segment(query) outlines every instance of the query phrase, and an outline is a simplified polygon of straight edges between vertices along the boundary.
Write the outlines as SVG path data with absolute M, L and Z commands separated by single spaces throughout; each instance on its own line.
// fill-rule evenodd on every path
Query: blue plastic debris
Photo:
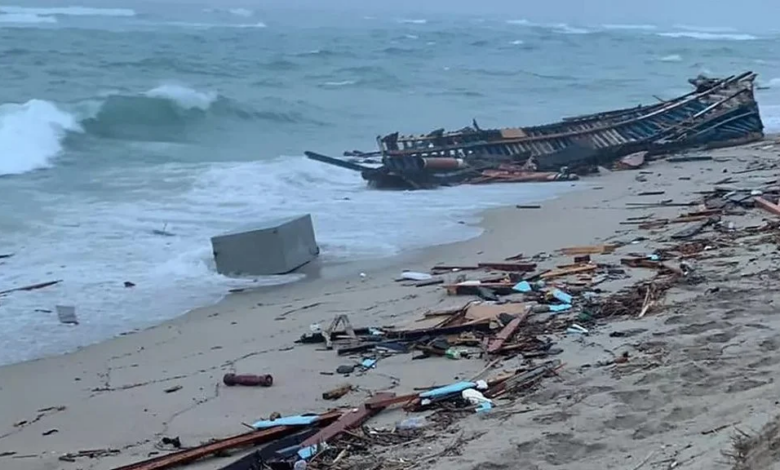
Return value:
M 529 282 L 527 281 L 522 281 L 518 283 L 513 287 L 513 290 L 524 293 L 531 292 L 532 288 Z
M 660 259 L 660 257 L 656 254 L 651 254 L 647 256 L 647 258 L 653 261 L 659 261 Z
M 328 448 L 327 444 L 323 442 L 323 443 L 313 445 L 299 449 L 297 453 L 300 458 L 304 460 L 308 460 L 318 453 L 320 450 L 324 450 Z
M 483 402 L 476 408 L 476 413 L 484 413 L 491 410 L 493 406 L 490 402 Z
M 424 392 L 420 393 L 419 398 L 434 398 L 461 392 L 467 389 L 474 388 L 478 385 L 474 382 L 458 382 L 449 385 L 437 388 Z
M 366 369 L 370 369 L 375 367 L 377 362 L 377 360 L 376 359 L 368 358 L 369 359 L 365 359 L 361 362 L 361 366 Z
M 572 308 L 572 305 L 568 304 L 561 304 L 557 305 L 550 305 L 549 308 L 550 312 L 557 313 L 563 312 L 568 310 Z
M 571 295 L 556 288 L 551 292 L 553 297 L 562 302 L 565 304 L 571 304 L 573 299 Z
M 295 415 L 293 416 L 284 417 L 273 420 L 261 420 L 256 422 L 251 426 L 257 429 L 264 429 L 279 426 L 304 426 L 312 424 L 320 418 L 316 415 Z

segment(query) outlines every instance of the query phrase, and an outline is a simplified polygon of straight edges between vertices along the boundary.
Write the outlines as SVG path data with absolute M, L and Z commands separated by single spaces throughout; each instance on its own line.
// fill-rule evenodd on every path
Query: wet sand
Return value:
M 322 375 L 351 360 L 294 341 L 314 323 L 328 325 L 335 315 L 347 314 L 354 326 L 402 324 L 417 320 L 424 311 L 465 304 L 470 298 L 447 296 L 440 286 L 413 288 L 394 281 L 403 269 L 426 271 L 436 263 L 469 264 L 479 261 L 499 261 L 517 254 L 551 253 L 544 266 L 572 261 L 554 254 L 561 247 L 650 238 L 629 246 L 628 251 L 651 250 L 667 228 L 654 235 L 620 223 L 636 215 L 677 216 L 681 208 L 631 209 L 626 202 L 666 200 L 687 201 L 701 197 L 694 192 L 712 189 L 712 183 L 745 168 L 754 161 L 775 162 L 780 148 L 771 139 L 748 146 L 704 152 L 715 161 L 679 163 L 657 162 L 641 171 L 614 172 L 586 179 L 579 189 L 542 204 L 542 209 L 501 208 L 484 214 L 484 235 L 470 241 L 428 249 L 359 273 L 235 295 L 160 326 L 82 349 L 74 353 L 0 368 L 0 456 L 1 469 L 109 469 L 147 458 L 163 436 L 178 436 L 186 447 L 247 430 L 243 424 L 266 418 L 272 413 L 296 414 L 361 403 L 372 392 L 391 389 L 398 394 L 471 376 L 485 368 L 485 361 L 433 358 L 416 362 L 405 354 L 381 360 L 377 368 L 359 376 Z M 414 460 L 449 444 L 458 429 L 467 440 L 459 456 L 439 458 L 421 468 L 475 469 L 546 468 L 584 469 L 635 468 L 647 458 L 643 468 L 730 468 L 720 451 L 728 449 L 735 424 L 745 430 L 758 429 L 775 413 L 778 388 L 773 381 L 780 368 L 773 288 L 778 277 L 776 245 L 729 247 L 729 256 L 704 260 L 696 266 L 707 282 L 671 290 L 664 305 L 643 318 L 609 322 L 582 339 L 555 335 L 565 367 L 557 379 L 544 381 L 537 391 L 505 408 L 530 412 L 463 419 L 433 444 L 400 446 L 384 453 Z M 273 388 L 224 387 L 221 383 L 226 372 L 273 374 Z M 68 463 L 56 460 L 65 453 L 98 448 L 120 449 L 117 455 Z M 348 380 L 359 389 L 336 402 L 325 402 L 320 394 Z M 773 169 L 734 176 L 739 183 L 771 179 L 777 172 Z M 595 365 L 627 350 L 632 359 L 625 367 Z M 383 426 L 404 418 L 401 411 L 380 414 L 370 425 Z M 734 220 L 736 224 L 758 223 L 770 214 L 755 210 Z M 228 459 L 213 459 L 190 467 L 216 469 L 229 463 Z M 637 197 L 638 192 L 662 189 L 663 196 Z M 597 258 L 614 263 L 626 250 Z M 631 282 L 651 274 L 633 269 Z M 500 366 L 507 370 L 518 364 L 511 359 Z M 630 331 L 631 335 L 609 336 L 612 331 Z

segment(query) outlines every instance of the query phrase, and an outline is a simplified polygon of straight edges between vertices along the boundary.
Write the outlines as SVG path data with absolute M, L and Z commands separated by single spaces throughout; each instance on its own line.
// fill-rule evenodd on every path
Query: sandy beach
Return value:
M 391 390 L 400 394 L 473 376 L 485 368 L 486 360 L 433 358 L 412 361 L 408 355 L 389 356 L 364 375 L 321 375 L 351 361 L 315 346 L 293 343 L 314 324 L 326 325 L 338 314 L 347 314 L 354 326 L 399 325 L 416 321 L 425 311 L 463 305 L 473 297 L 447 295 L 441 286 L 411 287 L 394 281 L 404 269 L 427 272 L 435 264 L 461 265 L 503 259 L 519 254 L 550 254 L 541 264 L 547 268 L 572 261 L 555 250 L 569 246 L 627 242 L 614 254 L 596 256 L 599 262 L 614 263 L 630 252 L 649 252 L 662 246 L 676 226 L 647 231 L 620 223 L 637 216 L 674 217 L 685 210 L 679 207 L 636 208 L 627 202 L 692 201 L 730 175 L 734 186 L 751 187 L 775 179 L 780 144 L 772 136 L 751 145 L 702 152 L 714 160 L 678 163 L 657 161 L 640 171 L 617 171 L 586 178 L 557 199 L 541 202 L 542 209 L 503 208 L 484 213 L 481 237 L 376 263 L 341 268 L 342 274 L 275 288 L 235 294 L 218 303 L 153 328 L 116 338 L 69 354 L 0 368 L 0 469 L 75 469 L 108 470 L 166 452 L 157 445 L 163 437 L 179 437 L 185 447 L 246 431 L 245 425 L 277 412 L 286 415 L 359 405 L 373 392 Z M 502 407 L 501 413 L 465 416 L 435 439 L 377 450 L 377 455 L 420 462 L 417 468 L 458 470 L 537 469 L 727 469 L 734 465 L 726 455 L 736 431 L 756 432 L 776 414 L 780 320 L 774 318 L 777 244 L 740 241 L 691 261 L 703 282 L 672 287 L 664 301 L 639 320 L 636 316 L 601 322 L 588 336 L 552 334 L 565 368 L 531 393 Z M 271 388 L 224 387 L 221 376 L 228 372 L 274 375 Z M 739 229 L 776 217 L 755 208 L 742 216 L 724 217 Z M 114 455 L 63 462 L 58 457 L 85 449 L 118 449 Z M 652 270 L 632 269 L 630 279 L 606 282 L 601 288 L 610 292 L 652 275 Z M 358 389 L 334 403 L 323 400 L 322 393 L 348 381 Z M 390 426 L 406 417 L 403 411 L 387 411 L 368 423 L 374 427 Z M 238 456 L 195 463 L 189 468 L 218 469 Z M 427 461 L 457 438 L 464 442 L 457 455 L 446 454 Z M 521 357 L 498 365 L 496 370 L 517 368 Z M 608 363 L 626 351 L 630 360 L 625 364 Z M 664 191 L 662 196 L 636 196 L 643 191 Z M 765 170 L 738 173 L 765 164 Z M 459 273 L 445 275 L 449 283 Z

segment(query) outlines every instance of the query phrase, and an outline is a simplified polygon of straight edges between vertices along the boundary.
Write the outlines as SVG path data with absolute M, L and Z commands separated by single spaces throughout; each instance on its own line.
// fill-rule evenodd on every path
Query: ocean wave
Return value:
M 140 142 L 185 142 L 200 138 L 205 129 L 224 128 L 225 122 L 264 121 L 272 124 L 291 125 L 309 124 L 327 125 L 308 116 L 297 104 L 281 100 L 266 103 L 267 109 L 254 109 L 211 91 L 201 91 L 177 84 L 165 84 L 140 93 L 107 92 L 97 94 L 95 98 L 65 105 L 41 100 L 32 100 L 23 104 L 0 104 L 0 174 L 17 174 L 51 166 L 52 160 L 62 151 L 66 135 L 77 133 L 95 137 Z
M 0 175 L 19 174 L 50 166 L 52 161 L 62 150 L 63 141 L 68 132 L 81 132 L 82 129 L 76 117 L 48 101 L 34 99 L 22 104 L 0 104 L 0 146 L 3 155 L 0 159 Z
M 572 27 L 564 23 L 552 26 L 553 31 L 565 34 L 588 34 L 592 31 L 582 28 Z
M 24 15 L 31 15 L 48 17 L 49 16 L 98 16 L 121 17 L 131 17 L 136 16 L 136 12 L 132 9 L 118 8 L 95 8 L 76 6 L 44 8 L 16 6 L 0 6 L 0 13 Z
M 254 15 L 254 11 L 248 9 L 242 8 L 230 8 L 232 9 L 228 9 L 228 12 L 233 15 L 237 16 L 246 17 L 250 17 Z
M 678 54 L 672 54 L 670 55 L 664 56 L 659 58 L 658 61 L 663 62 L 680 62 L 682 61 L 682 57 Z
M 663 37 L 679 39 L 691 39 L 717 41 L 750 41 L 759 39 L 758 37 L 749 34 L 731 33 L 695 32 L 697 31 L 680 31 L 678 32 L 669 32 L 659 33 L 656 35 Z
M 523 45 L 525 41 L 517 39 L 519 40 L 514 40 L 509 43 L 512 45 Z
M 366 86 L 381 89 L 397 90 L 402 84 L 402 80 L 396 75 L 384 67 L 366 65 L 364 66 L 346 67 L 338 69 L 333 73 L 334 82 L 343 77 L 352 77 L 351 79 L 361 86 Z
M 640 31 L 649 31 L 656 30 L 658 26 L 647 24 L 602 24 L 601 27 L 608 30 L 617 30 Z
M 772 88 L 780 88 L 780 78 L 776 77 L 771 79 L 765 84 L 761 84 L 763 85 Z
M 554 32 L 562 34 L 588 34 L 593 32 L 584 28 L 572 26 L 566 23 L 537 23 L 524 19 L 518 19 L 516 20 L 507 20 L 506 23 L 511 25 L 522 26 L 537 28 L 542 28 L 551 30 Z
M 233 28 L 242 29 L 258 29 L 267 28 L 266 24 L 262 22 L 233 24 L 229 23 L 208 23 L 178 22 L 167 22 L 165 25 L 184 28 L 201 29 Z
M 217 100 L 218 96 L 216 92 L 202 92 L 177 84 L 165 84 L 152 89 L 143 94 L 148 97 L 169 100 L 175 103 L 184 109 L 199 109 L 205 111 Z
M 57 23 L 57 19 L 54 17 L 46 16 L 42 16 L 30 13 L 5 13 L 0 15 L 0 24 L 20 25 L 43 24 L 50 24 Z
M 681 24 L 677 24 L 673 26 L 675 29 L 679 29 L 687 31 L 707 33 L 734 33 L 739 31 L 735 28 L 729 27 L 724 27 L 702 26 L 691 25 Z
M 332 88 L 336 88 L 348 86 L 357 84 L 359 82 L 355 80 L 344 80 L 342 81 L 332 81 L 326 82 L 322 84 L 323 87 Z
M 402 24 L 416 24 L 420 25 L 429 23 L 427 19 L 399 19 L 398 22 Z

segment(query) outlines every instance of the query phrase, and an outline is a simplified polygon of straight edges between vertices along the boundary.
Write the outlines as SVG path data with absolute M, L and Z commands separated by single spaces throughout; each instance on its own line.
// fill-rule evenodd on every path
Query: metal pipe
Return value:
M 439 157 L 437 158 L 421 158 L 422 168 L 429 170 L 447 170 L 464 168 L 466 165 L 463 159 L 457 158 Z

